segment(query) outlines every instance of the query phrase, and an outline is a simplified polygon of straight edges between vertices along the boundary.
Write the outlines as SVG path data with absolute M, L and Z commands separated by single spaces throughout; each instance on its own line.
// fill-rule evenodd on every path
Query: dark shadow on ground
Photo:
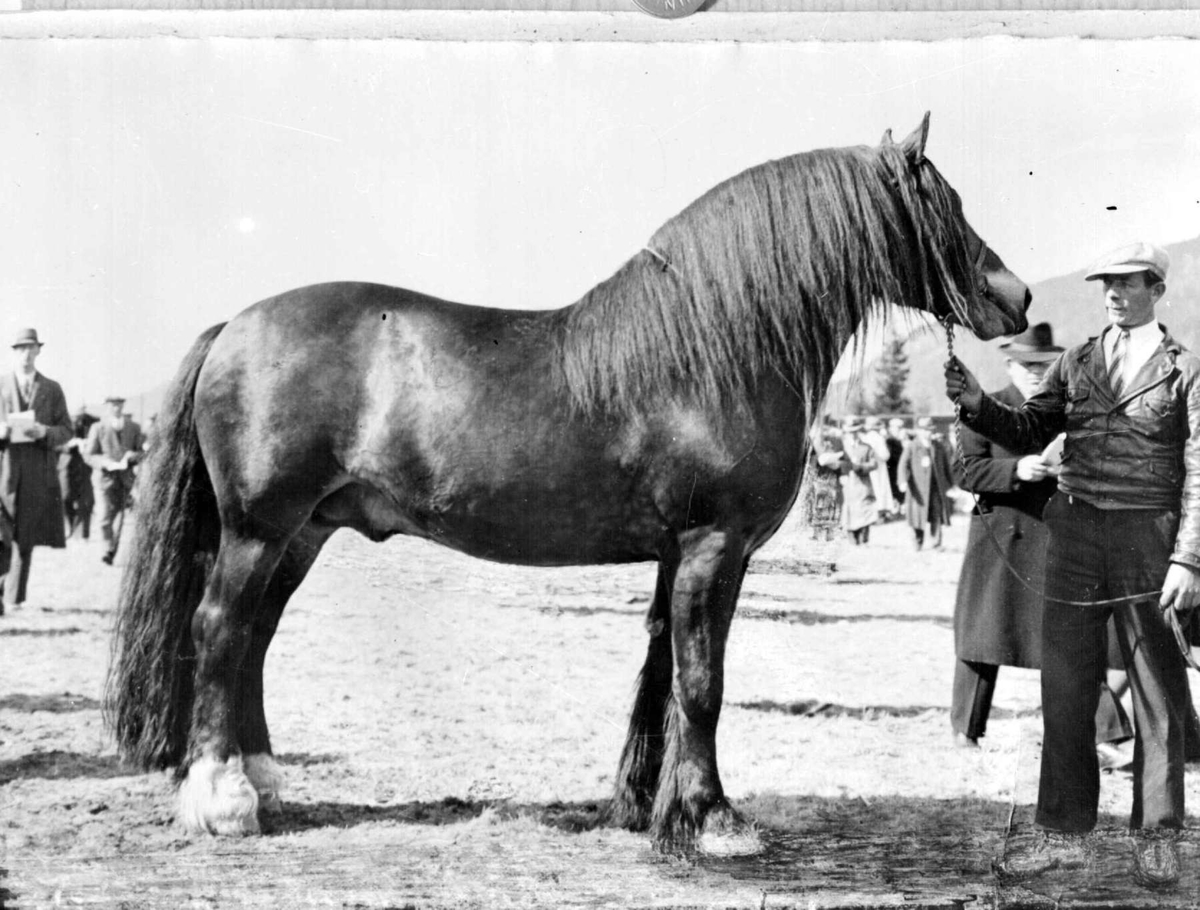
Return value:
M 884 705 L 846 706 L 815 699 L 782 703 L 769 700 L 747 702 L 730 702 L 727 706 L 762 712 L 787 714 L 802 717 L 846 717 L 868 720 L 875 717 L 910 717 L 919 716 L 932 711 L 946 713 L 946 708 L 939 706 L 892 706 Z M 989 717 L 995 719 L 1036 716 L 1040 715 L 1040 709 L 1034 708 L 1019 711 L 998 707 L 991 710 Z
M 639 617 L 645 613 L 647 601 L 638 601 L 638 606 L 624 608 L 608 606 L 555 606 L 525 603 L 508 603 L 502 602 L 495 605 L 501 609 L 529 609 L 549 616 L 562 615 L 591 616 L 601 614 L 611 614 L 635 618 Z
M 12 760 L 0 761 L 0 785 L 23 779 L 106 779 L 129 776 L 138 776 L 141 772 L 123 766 L 116 755 L 102 756 L 55 750 L 43 752 L 35 752 Z
M 757 607 L 750 605 L 738 607 L 737 614 L 738 619 L 763 620 L 810 626 L 841 623 L 855 623 L 879 621 L 914 622 L 946 628 L 951 628 L 953 624 L 952 617 L 926 614 L 835 614 L 804 610 L 789 610 Z
M 275 756 L 276 760 L 283 765 L 308 767 L 313 765 L 341 763 L 346 761 L 345 755 L 334 753 L 289 752 Z
M 28 629 L 18 628 L 0 629 L 0 637 L 43 637 L 52 638 L 80 634 L 84 631 L 76 627 L 57 629 Z
M 114 613 L 113 607 L 43 607 L 40 611 L 47 614 L 60 615 L 102 615 Z
M 843 623 L 858 623 L 880 621 L 919 623 L 945 628 L 952 628 L 952 618 L 947 616 L 924 614 L 841 614 L 795 609 L 779 609 L 768 607 L 759 607 L 744 601 L 767 600 L 795 602 L 794 598 L 750 594 L 744 596 L 742 605 L 738 607 L 737 618 L 742 619 L 778 622 L 808 626 Z M 556 606 L 525 603 L 500 603 L 495 605 L 501 609 L 525 609 L 552 616 L 556 615 L 589 617 L 594 615 L 607 614 L 636 618 L 645 614 L 645 601 L 634 607 L 566 605 Z
M 41 712 L 64 713 L 100 709 L 101 703 L 96 699 L 83 695 L 68 693 L 45 695 L 36 695 L 17 693 L 0 698 L 0 710 L 12 710 L 27 713 Z
M 436 826 L 454 824 L 472 820 L 491 808 L 501 820 L 526 816 L 535 818 L 545 826 L 573 833 L 592 830 L 602 823 L 605 804 L 597 802 L 533 804 L 520 804 L 505 800 L 463 800 L 453 796 L 434 802 L 416 801 L 391 805 L 352 804 L 329 802 L 306 804 L 285 804 L 282 815 L 264 821 L 265 834 L 290 834 L 323 827 L 349 828 L 360 824 L 384 822 Z
M 1053 907 L 1073 910 L 1122 907 L 1195 908 L 1195 895 L 1200 892 L 1200 832 L 1186 836 L 1181 849 L 1185 874 L 1179 885 L 1167 891 L 1149 891 L 1131 880 L 1131 845 L 1125 820 L 1104 814 L 1090 838 L 1094 859 L 1086 869 L 1056 870 L 1021 884 L 999 878 L 993 867 L 1009 851 L 1023 848 L 1033 840 L 1032 807 L 985 800 L 943 800 L 879 797 L 853 799 L 819 798 L 767 793 L 739 802 L 736 806 L 757 823 L 767 849 L 753 857 L 698 857 L 699 865 L 761 889 L 768 906 L 823 906 L 822 896 L 853 894 L 856 908 L 894 906 L 898 895 L 911 907 L 977 906 L 994 908 Z
M 932 583 L 928 580 L 899 580 L 887 578 L 853 577 L 832 578 L 832 583 L 836 585 L 851 585 L 858 586 L 877 585 L 890 587 L 899 586 L 916 586 L 927 587 Z

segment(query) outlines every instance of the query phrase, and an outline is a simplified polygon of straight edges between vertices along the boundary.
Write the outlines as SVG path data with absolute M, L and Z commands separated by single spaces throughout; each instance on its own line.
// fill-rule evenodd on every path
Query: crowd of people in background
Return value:
M 125 399 L 114 394 L 105 399 L 106 414 L 94 417 L 83 407 L 71 416 L 62 387 L 37 369 L 36 362 L 44 345 L 35 328 L 23 328 L 12 338 L 13 369 L 0 375 L 0 614 L 26 601 L 34 547 L 62 548 L 77 531 L 82 541 L 90 539 L 91 519 L 99 493 L 101 531 L 105 547 L 102 561 L 112 566 L 118 547 L 125 513 L 132 505 L 136 467 L 151 444 L 147 436 L 124 409 Z
M 842 531 L 855 546 L 869 544 L 872 525 L 902 520 L 911 528 L 914 549 L 921 550 L 927 542 L 933 550 L 942 548 L 942 528 L 949 523 L 954 506 L 951 494 L 959 482 L 961 472 L 953 459 L 952 423 L 940 429 L 931 417 L 866 416 L 848 415 L 839 420 L 829 417 L 812 429 L 809 472 L 803 517 L 814 539 L 829 540 Z

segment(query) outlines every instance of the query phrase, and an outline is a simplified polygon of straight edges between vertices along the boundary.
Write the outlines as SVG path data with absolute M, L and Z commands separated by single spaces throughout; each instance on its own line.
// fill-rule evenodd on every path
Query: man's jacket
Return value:
M 963 421 L 974 430 L 1010 448 L 1026 451 L 1046 446 L 1059 432 L 1066 432 L 1061 473 L 1058 479 L 1058 490 L 1102 508 L 1164 509 L 1178 512 L 1181 518 L 1172 561 L 1200 568 L 1200 359 L 1177 343 L 1163 329 L 1166 337 L 1117 400 L 1110 385 L 1101 339 L 1097 336 L 1063 353 L 1047 373 L 1037 393 L 1019 408 L 1008 407 L 985 395 L 977 415 L 962 414 Z

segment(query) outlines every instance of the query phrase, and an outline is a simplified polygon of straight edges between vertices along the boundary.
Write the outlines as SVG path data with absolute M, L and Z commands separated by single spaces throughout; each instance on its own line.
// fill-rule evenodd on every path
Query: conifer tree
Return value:
M 906 393 L 906 385 L 909 373 L 908 359 L 905 347 L 905 340 L 894 333 L 884 347 L 877 365 L 877 381 L 873 412 L 877 414 L 905 414 L 911 412 L 912 404 Z

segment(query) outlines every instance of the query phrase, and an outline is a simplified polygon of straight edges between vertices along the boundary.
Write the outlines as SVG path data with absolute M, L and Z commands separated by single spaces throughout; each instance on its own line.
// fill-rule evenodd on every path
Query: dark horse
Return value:
M 199 337 L 177 374 L 161 416 L 160 442 L 144 467 L 134 546 L 121 591 L 106 708 L 124 756 L 144 767 L 178 768 L 182 820 L 190 829 L 228 835 L 258 832 L 258 812 L 279 810 L 279 781 L 263 709 L 263 664 L 284 608 L 334 530 L 347 526 L 378 542 L 398 533 L 422 537 L 485 559 L 535 566 L 657 561 L 657 585 L 648 618 L 650 639 L 610 812 L 615 823 L 651 832 L 660 848 L 691 850 L 703 831 L 737 824 L 719 779 L 715 747 L 727 636 L 749 557 L 777 530 L 797 497 L 805 462 L 807 429 L 842 352 L 864 320 L 892 301 L 961 325 L 985 339 L 1024 330 L 1029 291 L 966 224 L 957 194 L 924 156 L 929 116 L 903 143 L 816 151 L 756 166 L 711 190 L 662 227 L 642 250 L 575 304 L 555 311 L 528 312 L 452 304 L 408 290 L 362 283 L 332 283 L 294 290 L 256 304 Z

